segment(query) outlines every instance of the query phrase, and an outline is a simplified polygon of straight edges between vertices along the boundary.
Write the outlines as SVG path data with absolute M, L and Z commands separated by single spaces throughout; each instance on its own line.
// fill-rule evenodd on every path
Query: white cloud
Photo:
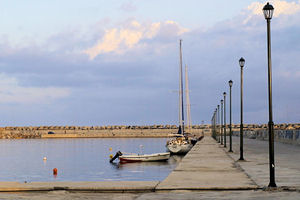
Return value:
M 274 8 L 274 17 L 277 17 L 281 15 L 292 15 L 300 11 L 300 1 L 298 2 L 290 2 L 278 0 L 273 0 L 275 1 L 270 1 Z M 256 15 L 263 15 L 263 11 L 262 10 L 265 4 L 266 3 L 254 2 L 253 3 L 249 5 L 247 9 L 253 14 Z
M 7 75 L 1 74 L 0 75 L 0 102 L 3 103 L 19 103 L 23 104 L 42 103 L 47 103 L 53 101 L 53 100 L 66 97 L 70 95 L 70 90 L 66 88 L 46 87 L 47 88 L 37 87 L 26 87 L 20 86 L 18 81 L 16 78 L 5 76 Z
M 100 54 L 113 52 L 114 53 L 121 54 L 132 48 L 136 47 L 140 43 L 142 39 L 151 39 L 164 34 L 168 34 L 169 36 L 173 35 L 178 36 L 188 31 L 188 29 L 179 26 L 179 24 L 173 21 L 169 21 L 152 23 L 148 23 L 142 24 L 135 20 L 133 20 L 128 24 L 127 23 L 126 28 L 114 28 L 106 30 L 104 36 L 92 47 L 84 51 L 84 53 L 89 55 L 90 59 L 94 59 L 98 55 Z

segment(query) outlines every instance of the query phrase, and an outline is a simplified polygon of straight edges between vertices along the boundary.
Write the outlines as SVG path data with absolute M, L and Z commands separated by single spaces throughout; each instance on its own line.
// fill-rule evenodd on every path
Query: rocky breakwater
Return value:
M 125 138 L 144 137 L 166 137 L 170 134 L 176 133 L 178 127 L 175 125 L 162 125 L 140 126 L 128 126 L 122 125 L 118 126 L 113 126 L 50 126 L 28 127 L 5 127 L 0 129 L 0 139 L 10 139 L 33 138 L 114 138 L 127 137 Z M 200 135 L 210 128 L 206 125 L 193 125 L 191 132 L 196 135 Z
M 41 132 L 40 134 L 37 130 L 36 132 L 32 127 L 3 127 L 5 128 L 0 128 L 0 139 L 28 139 L 37 138 L 41 138 Z

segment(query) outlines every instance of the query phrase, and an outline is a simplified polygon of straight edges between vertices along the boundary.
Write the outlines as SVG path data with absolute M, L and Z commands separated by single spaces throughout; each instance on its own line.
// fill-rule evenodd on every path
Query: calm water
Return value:
M 117 159 L 114 164 L 109 163 L 109 155 L 114 154 L 119 150 L 124 152 L 143 153 L 157 153 L 166 151 L 165 145 L 167 139 L 163 138 L 142 138 L 108 139 L 99 138 L 95 139 L 33 139 L 11 140 L 0 140 L 0 181 L 17 181 L 21 182 L 42 181 L 115 181 L 119 180 L 126 181 L 141 181 L 162 180 L 167 177 L 169 173 L 173 170 L 182 157 L 171 157 L 168 162 L 138 163 L 119 164 Z M 52 173 L 53 168 L 58 168 L 58 174 L 55 178 Z M 47 157 L 47 161 L 43 161 L 43 157 Z M 112 149 L 111 153 L 109 150 L 110 146 Z

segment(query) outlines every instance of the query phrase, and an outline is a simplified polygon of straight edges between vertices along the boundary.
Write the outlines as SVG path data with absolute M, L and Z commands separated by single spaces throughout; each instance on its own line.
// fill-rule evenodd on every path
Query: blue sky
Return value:
M 246 1 L 231 0 L 214 2 L 210 1 L 149 0 L 107 1 L 92 0 L 86 1 L 39 1 L 35 0 L 23 1 L 10 0 L 6 1 L 0 0 L 0 110 L 2 126 L 47 125 L 89 125 L 130 124 L 142 125 L 147 124 L 178 124 L 178 99 L 176 91 L 178 87 L 178 40 L 183 39 L 184 64 L 188 64 L 189 69 L 193 124 L 200 124 L 203 119 L 208 124 L 213 110 L 221 100 L 223 91 L 228 92 L 228 80 L 233 79 L 233 122 L 239 123 L 239 71 L 238 60 L 242 55 L 246 60 L 245 72 L 244 117 L 246 123 L 268 123 L 267 94 L 266 36 L 266 23 L 261 11 L 265 1 Z M 300 122 L 300 93 L 298 89 L 300 82 L 299 58 L 300 48 L 300 1 L 286 1 L 277 0 L 271 1 L 276 9 L 272 21 L 272 45 L 274 108 L 274 123 Z
M 1 1 L 1 25 L 4 29 L 3 32 L 10 35 L 13 39 L 15 38 L 22 39 L 27 36 L 32 36 L 40 38 L 46 37 L 57 32 L 70 28 L 86 28 L 95 24 L 99 21 L 106 19 L 113 23 L 117 23 L 127 18 L 136 18 L 144 20 L 157 21 L 161 21 L 172 20 L 191 28 L 202 26 L 208 27 L 219 21 L 230 18 L 234 16 L 249 5 L 253 1 L 249 0 L 240 1 L 238 0 L 220 1 L 217 3 L 210 1 L 189 0 L 184 3 L 179 0 L 153 0 L 149 1 L 145 0 L 126 1 L 114 0 L 109 1 L 99 0 L 90 0 L 86 1 L 80 0 L 66 0 L 62 1 L 58 0 L 48 1 L 50 0 L 42 1 L 33 0 L 23 1 L 14 0 L 6 1 Z

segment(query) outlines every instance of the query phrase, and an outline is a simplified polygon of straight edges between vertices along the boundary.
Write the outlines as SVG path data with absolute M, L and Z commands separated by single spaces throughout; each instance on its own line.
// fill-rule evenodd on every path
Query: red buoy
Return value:
M 57 168 L 54 168 L 53 171 L 53 175 L 57 175 Z

